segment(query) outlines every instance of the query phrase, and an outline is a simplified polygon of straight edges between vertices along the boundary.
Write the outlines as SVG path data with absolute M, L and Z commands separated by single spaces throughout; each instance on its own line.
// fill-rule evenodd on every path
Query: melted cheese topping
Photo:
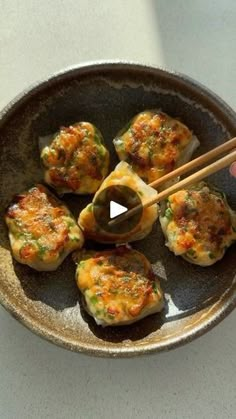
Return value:
M 186 190 L 182 190 L 170 196 L 167 202 L 164 214 L 160 219 L 163 230 L 168 240 L 167 245 L 176 255 L 181 255 L 185 258 L 193 263 L 205 266 L 211 265 L 223 257 L 225 251 L 232 243 L 236 238 L 236 216 L 228 205 L 224 196 L 220 193 L 211 189 L 203 182 L 197 186 Z
M 90 203 L 80 214 L 78 222 L 86 237 L 99 242 L 108 243 L 122 243 L 139 240 L 143 238 L 151 232 L 152 227 L 158 216 L 158 207 L 156 204 L 144 209 L 139 223 L 134 229 L 126 234 L 113 234 L 102 230 L 97 224 L 93 212 L 93 203 Z M 125 185 L 132 189 L 138 193 L 143 204 L 145 203 L 148 198 L 151 198 L 157 195 L 157 191 L 144 183 L 126 162 L 120 162 L 116 167 L 114 171 L 105 179 L 100 188 L 95 195 L 93 201 L 94 202 L 101 191 L 106 188 L 113 185 Z
M 9 236 L 13 254 L 16 260 L 21 263 L 26 264 L 38 270 L 53 270 L 57 268 L 68 254 L 74 250 L 82 247 L 83 243 L 83 235 L 74 218 L 66 206 L 58 200 L 42 185 L 37 185 L 28 191 L 16 196 L 12 204 L 8 207 L 6 215 L 6 222 L 9 229 Z
M 198 140 L 192 136 L 191 132 L 184 124 L 160 111 L 144 111 L 133 118 L 128 126 L 118 134 L 114 141 L 115 148 L 120 159 L 127 161 L 144 181 L 150 183 L 175 169 L 178 165 L 183 164 L 182 157 L 187 150 L 193 140 L 195 144 L 185 161 L 190 159 L 192 153 L 198 145 Z
M 67 128 L 61 128 L 60 133 L 52 140 L 50 145 L 43 148 L 41 153 L 41 157 L 43 164 L 46 169 L 45 174 L 45 181 L 61 193 L 72 192 L 78 194 L 94 193 L 99 187 L 108 172 L 109 160 L 109 153 L 103 143 L 103 139 L 101 134 L 95 126 L 87 122 L 81 122 Z
M 80 262 L 77 269 L 76 276 L 76 280 L 79 288 L 84 296 L 87 310 L 95 319 L 98 324 L 104 325 L 120 325 L 132 323 L 152 313 L 160 311 L 163 307 L 163 297 L 161 289 L 152 272 L 150 264 L 144 255 L 136 251 L 128 249 L 124 246 L 113 250 L 94 253 L 94 255 L 83 253 L 80 256 Z

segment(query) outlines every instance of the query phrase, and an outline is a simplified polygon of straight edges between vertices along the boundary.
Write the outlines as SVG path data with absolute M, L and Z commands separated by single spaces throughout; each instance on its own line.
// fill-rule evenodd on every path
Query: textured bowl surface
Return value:
M 149 258 L 165 292 L 166 304 L 164 312 L 160 315 L 153 315 L 131 326 L 116 328 L 101 328 L 86 314 L 79 304 L 80 296 L 74 280 L 75 268 L 70 256 L 54 273 L 39 273 L 14 261 L 11 255 L 4 219 L 4 212 L 13 195 L 42 180 L 43 176 L 39 160 L 38 137 L 53 133 L 61 126 L 84 120 L 92 121 L 101 130 L 112 155 L 111 168 L 118 162 L 111 142 L 116 133 L 137 113 L 145 109 L 158 108 L 173 116 L 178 117 L 192 129 L 202 143 L 197 154 L 203 153 L 236 134 L 236 115 L 223 101 L 203 87 L 186 77 L 155 68 L 126 63 L 99 63 L 86 65 L 63 72 L 39 84 L 16 99 L 2 113 L 0 123 L 0 279 L 0 299 L 2 304 L 19 320 L 39 335 L 57 344 L 72 350 L 103 356 L 117 356 L 124 357 L 170 349 L 187 342 L 204 333 L 226 316 L 236 305 L 236 288 L 235 245 L 230 248 L 222 261 L 208 268 L 194 266 L 175 256 L 164 246 L 164 239 L 158 223 L 154 226 L 153 232 L 145 240 L 134 243 L 134 248 L 140 250 Z M 226 169 L 212 177 L 212 181 L 227 193 L 230 204 L 236 209 L 236 185 Z M 68 195 L 64 199 L 76 216 L 91 198 Z

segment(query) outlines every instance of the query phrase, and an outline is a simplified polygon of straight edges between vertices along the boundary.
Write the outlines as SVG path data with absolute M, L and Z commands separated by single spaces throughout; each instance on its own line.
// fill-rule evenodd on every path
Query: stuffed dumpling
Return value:
M 51 271 L 57 269 L 67 255 L 73 251 L 82 247 L 84 242 L 83 234 L 69 210 L 64 204 L 60 201 L 46 188 L 39 184 L 16 196 L 8 208 L 6 213 L 5 218 L 9 231 L 9 237 L 13 255 L 18 262 L 25 264 L 39 271 Z
M 223 257 L 227 248 L 236 240 L 236 214 L 228 205 L 225 195 L 213 187 L 208 186 L 204 181 L 187 189 L 178 191 L 172 195 L 162 204 L 160 220 L 161 225 L 166 238 L 166 243 L 168 247 L 175 255 L 179 255 L 191 263 L 203 266 L 208 266 L 213 264 Z
M 45 174 L 44 178 L 46 183 L 52 187 L 60 194 L 68 193 L 83 194 L 91 194 L 96 192 L 108 172 L 109 164 L 109 153 L 105 146 L 101 133 L 94 125 L 88 122 L 80 122 L 68 127 L 61 128 L 59 133 L 46 137 L 40 137 L 41 160 L 45 170 Z
M 103 190 L 112 186 L 126 186 L 136 192 L 140 199 L 140 202 L 144 203 L 146 199 L 154 197 L 157 195 L 157 191 L 145 184 L 142 180 L 132 169 L 126 162 L 120 162 L 104 181 L 95 195 L 93 200 L 80 214 L 78 221 L 79 225 L 83 231 L 86 238 L 96 240 L 94 241 L 105 243 L 121 243 L 130 242 L 142 239 L 150 233 L 152 229 L 152 227 L 158 216 L 158 206 L 155 204 L 143 210 L 142 215 L 138 223 L 134 227 L 134 228 L 126 233 L 115 234 L 104 229 L 96 222 L 96 218 L 94 215 L 94 203 Z
M 160 178 L 190 160 L 193 153 L 199 145 L 199 141 L 186 126 L 178 120 L 167 115 L 159 110 L 147 110 L 136 115 L 124 129 L 120 131 L 113 141 L 117 153 L 120 159 L 128 162 L 139 176 L 148 184 Z
M 164 297 L 159 282 L 152 271 L 150 263 L 144 255 L 125 246 L 121 246 L 115 249 L 103 251 L 82 251 L 76 252 L 76 260 L 78 264 L 76 272 L 76 281 L 79 288 L 83 295 L 86 310 L 95 320 L 98 325 L 107 326 L 118 326 L 133 323 L 151 314 L 159 312 L 164 308 Z

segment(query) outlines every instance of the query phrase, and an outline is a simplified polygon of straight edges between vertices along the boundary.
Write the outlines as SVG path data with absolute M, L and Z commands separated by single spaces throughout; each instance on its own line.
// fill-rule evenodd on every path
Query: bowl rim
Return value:
M 86 343 L 84 346 L 73 340 L 69 341 L 62 337 L 59 333 L 54 331 L 38 321 L 23 308 L 19 309 L 0 288 L 0 303 L 10 314 L 30 330 L 46 340 L 59 346 L 76 352 L 103 357 L 116 357 L 123 358 L 149 354 L 160 352 L 176 348 L 192 341 L 210 330 L 219 323 L 236 308 L 236 281 L 233 281 L 232 285 L 221 297 L 221 306 L 215 313 L 213 318 L 206 319 L 193 329 L 179 337 L 175 337 L 167 341 L 163 342 L 146 343 L 141 346 L 126 347 L 114 347 L 104 348 Z M 99 70 L 124 69 L 124 67 L 133 71 L 138 70 L 148 72 L 156 72 L 183 82 L 184 84 L 205 96 L 210 100 L 213 105 L 216 102 L 218 108 L 222 106 L 224 117 L 227 112 L 228 121 L 232 122 L 232 126 L 236 126 L 236 114 L 232 108 L 220 97 L 208 88 L 185 74 L 151 64 L 139 63 L 134 61 L 118 60 L 97 60 L 95 61 L 90 61 L 67 67 L 58 71 L 47 77 L 33 83 L 28 87 L 24 89 L 9 102 L 0 112 L 0 128 L 4 125 L 14 112 L 32 97 L 43 91 L 49 84 L 53 85 L 58 82 L 72 78 L 77 72 L 87 73 L 91 71 L 96 73 Z
M 233 119 L 236 120 L 236 111 L 229 105 L 217 94 L 212 90 L 190 76 L 184 73 L 162 66 L 158 66 L 152 63 L 141 63 L 141 62 L 117 59 L 111 60 L 101 59 L 103 60 L 97 60 L 85 61 L 81 63 L 68 66 L 52 73 L 51 75 L 35 81 L 15 95 L 0 111 L 0 127 L 5 122 L 5 118 L 8 118 L 10 113 L 14 112 L 16 108 L 23 104 L 27 100 L 29 96 L 39 93 L 50 83 L 54 83 L 71 76 L 78 71 L 84 70 L 86 73 L 90 70 L 95 71 L 99 69 L 106 69 L 106 67 L 113 67 L 117 69 L 124 67 L 132 69 L 150 71 L 155 71 L 171 76 L 177 80 L 182 80 L 190 86 L 188 87 L 194 87 L 197 91 L 207 95 L 211 99 L 221 104 Z

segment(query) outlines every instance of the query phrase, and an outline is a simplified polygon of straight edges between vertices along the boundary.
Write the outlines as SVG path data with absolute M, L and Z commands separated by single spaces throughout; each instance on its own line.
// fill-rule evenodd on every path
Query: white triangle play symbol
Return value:
M 128 210 L 129 209 L 125 207 L 114 201 L 110 201 L 110 218 L 112 219 L 122 214 Z

